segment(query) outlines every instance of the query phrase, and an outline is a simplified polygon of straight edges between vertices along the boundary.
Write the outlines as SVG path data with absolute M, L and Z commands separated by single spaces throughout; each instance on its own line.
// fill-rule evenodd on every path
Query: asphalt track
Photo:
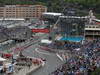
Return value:
M 30 75 L 49 75 L 49 73 L 53 72 L 59 65 L 63 64 L 63 61 L 59 59 L 55 53 L 52 53 L 35 48 L 37 47 L 37 44 L 34 45 L 30 46 L 30 47 L 23 51 L 23 54 L 26 56 L 34 57 L 38 57 L 46 59 L 46 63 L 45 66 L 39 69 Z
M 49 75 L 49 73 L 53 72 L 59 65 L 63 64 L 63 61 L 59 59 L 55 53 L 51 53 L 47 51 L 39 49 L 36 48 L 38 48 L 38 44 L 39 44 L 41 39 L 46 38 L 48 35 L 43 36 L 45 35 L 41 35 L 41 38 L 36 40 L 32 43 L 33 44 L 23 50 L 23 54 L 26 56 L 35 57 L 40 58 L 38 57 L 46 59 L 46 63 L 45 66 L 32 73 L 31 75 Z M 26 43 L 20 43 L 22 44 L 18 44 L 17 46 L 22 46 Z M 30 43 L 30 41 L 25 42 L 28 43 Z

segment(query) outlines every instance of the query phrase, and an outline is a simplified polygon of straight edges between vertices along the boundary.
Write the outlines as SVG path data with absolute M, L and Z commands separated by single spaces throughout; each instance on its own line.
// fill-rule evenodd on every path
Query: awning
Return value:
M 12 57 L 12 54 L 6 53 L 4 53 L 3 56 L 6 57 Z
M 63 37 L 59 40 L 66 41 L 76 42 L 80 42 L 85 39 L 82 37 Z
M 32 29 L 32 32 L 40 33 L 38 32 L 45 33 L 49 33 L 51 31 L 48 29 Z

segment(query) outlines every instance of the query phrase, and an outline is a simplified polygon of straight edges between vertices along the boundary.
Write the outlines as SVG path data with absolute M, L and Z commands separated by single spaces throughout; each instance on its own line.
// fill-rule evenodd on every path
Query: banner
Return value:
M 45 33 L 49 33 L 50 32 L 49 29 L 32 29 L 32 32 L 36 32 L 39 33 L 37 32 Z

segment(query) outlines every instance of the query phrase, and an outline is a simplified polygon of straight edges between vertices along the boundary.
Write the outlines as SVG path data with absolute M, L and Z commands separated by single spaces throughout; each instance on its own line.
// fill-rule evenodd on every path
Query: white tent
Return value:
M 0 56 L 0 61 L 5 61 L 7 59 L 5 59 L 1 57 Z
M 41 43 L 45 43 L 48 44 L 52 43 L 52 41 L 45 39 L 41 40 Z

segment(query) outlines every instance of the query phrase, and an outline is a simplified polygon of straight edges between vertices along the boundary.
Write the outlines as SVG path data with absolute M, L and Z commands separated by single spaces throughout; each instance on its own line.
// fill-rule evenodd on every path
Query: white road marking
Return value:
M 45 64 L 44 60 L 43 62 L 42 60 L 42 66 L 46 65 Z
M 62 61 L 64 61 L 62 57 L 57 53 L 56 52 L 57 57 Z
M 38 48 L 36 48 L 35 51 L 42 54 L 49 55 L 51 54 L 49 53 L 45 53 L 38 50 Z

